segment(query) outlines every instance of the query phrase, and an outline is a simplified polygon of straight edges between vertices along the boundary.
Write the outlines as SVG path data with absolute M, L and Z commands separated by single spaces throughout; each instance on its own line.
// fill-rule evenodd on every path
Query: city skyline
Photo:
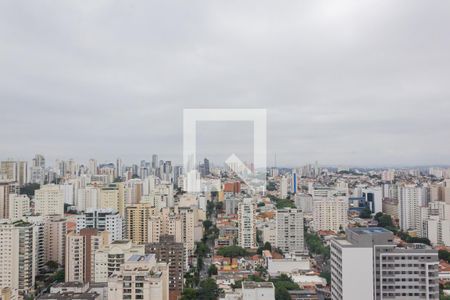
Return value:
M 450 126 L 448 92 L 450 42 L 444 37 L 449 35 L 447 12 L 450 4 L 443 2 L 388 2 L 370 1 L 364 4 L 345 0 L 338 4 L 295 2 L 262 5 L 213 3 L 194 4 L 144 3 L 137 4 L 103 2 L 71 4 L 3 3 L 0 10 L 0 36 L 3 40 L 0 77 L 0 94 L 4 123 L 14 125 L 0 132 L 1 157 L 23 159 L 44 151 L 50 160 L 61 157 L 87 160 L 91 157 L 139 159 L 149 152 L 166 153 L 169 160 L 182 161 L 182 113 L 184 108 L 266 108 L 268 115 L 268 161 L 277 152 L 279 165 L 294 165 L 317 160 L 325 164 L 372 166 L 389 165 L 429 165 L 450 163 L 447 141 L 450 135 L 442 129 Z M 218 133 L 216 127 L 202 132 L 206 140 L 220 152 L 228 124 Z M 248 136 L 243 135 L 240 141 L 245 142 Z

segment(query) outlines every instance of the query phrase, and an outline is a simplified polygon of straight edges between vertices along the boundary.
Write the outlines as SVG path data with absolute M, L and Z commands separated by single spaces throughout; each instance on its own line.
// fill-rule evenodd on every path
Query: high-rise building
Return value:
M 151 300 L 155 299 L 162 300 L 169 300 L 169 275 L 167 263 L 157 263 L 156 258 L 154 254 L 150 254 L 145 256 L 139 255 L 134 255 L 127 260 L 122 266 L 120 272 L 115 272 L 108 278 L 108 300 L 121 299 L 138 300 L 136 299 L 147 300 Z
M 9 194 L 9 219 L 15 220 L 22 219 L 23 216 L 29 215 L 31 214 L 30 201 L 29 197 L 26 195 Z
M 131 240 L 133 243 L 140 244 L 145 244 L 148 240 L 148 221 L 151 216 L 155 214 L 155 208 L 149 204 L 141 203 L 126 207 L 126 222 L 127 238 Z
M 313 200 L 313 227 L 315 231 L 324 230 L 331 230 L 337 232 L 346 228 L 348 224 L 348 201 L 347 197 L 335 196 L 337 197 L 315 197 Z
M 370 187 L 372 188 L 367 188 L 362 190 L 362 196 L 365 197 L 365 200 L 369 208 L 373 214 L 375 214 L 379 212 L 382 212 L 382 208 L 383 192 L 381 187 Z
M 100 192 L 98 187 L 92 186 L 86 186 L 85 188 L 81 188 L 77 190 L 77 192 L 75 204 L 78 211 L 85 211 L 89 209 L 95 209 L 98 207 L 99 203 L 99 196 Z
M 420 221 L 419 218 L 419 213 L 423 195 L 423 192 L 421 188 L 413 185 L 409 185 L 400 187 L 398 193 L 398 208 L 399 224 L 401 229 L 405 231 L 410 230 L 415 230 L 419 228 Z
M 125 263 L 131 256 L 136 255 L 144 255 L 145 253 L 144 245 L 134 245 L 131 241 L 127 240 L 118 240 L 95 251 L 94 268 L 94 282 L 99 283 L 107 282 L 109 277 L 115 272 L 121 271 L 120 270 L 121 265 Z
M 439 281 L 438 276 L 439 268 L 438 252 L 423 244 L 410 244 L 400 247 L 393 243 L 393 233 L 383 228 L 372 227 L 364 228 L 363 227 L 347 229 L 347 239 L 336 238 L 331 241 L 331 295 L 333 300 L 386 299 L 439 299 Z
M 10 198 L 11 194 L 18 194 L 19 188 L 16 182 L 8 180 L 1 180 L 0 178 L 0 219 L 5 219 L 9 218 L 10 208 Z
M 115 174 L 116 172 L 116 177 L 122 177 L 123 173 L 123 164 L 121 159 L 119 157 L 116 162 Z
M 59 215 L 50 215 L 45 217 L 44 228 L 45 262 L 53 261 L 57 263 L 61 266 L 64 266 L 65 262 L 65 248 L 67 228 L 66 220 Z
M 282 178 L 281 176 L 280 187 L 280 197 L 283 199 L 287 198 L 288 192 L 288 181 L 287 177 L 283 176 Z
M 276 247 L 280 249 L 285 253 L 294 252 L 302 252 L 305 250 L 304 243 L 304 226 L 303 213 L 301 210 L 295 209 L 289 208 L 291 209 L 278 209 L 276 212 Z
M 65 274 L 65 281 L 67 282 L 72 281 L 88 283 L 92 282 L 94 279 L 94 265 L 95 251 L 108 244 L 109 242 L 108 232 L 103 232 L 99 233 L 96 229 L 86 228 L 81 230 L 79 234 L 72 232 L 68 233 L 66 237 Z
M 149 254 L 154 253 L 158 262 L 164 262 L 168 264 L 169 268 L 169 300 L 175 300 L 179 298 L 183 290 L 183 285 L 186 261 L 186 252 L 182 242 L 176 242 L 174 235 L 161 235 L 158 243 L 150 243 L 145 245 L 145 253 Z
M 20 186 L 22 186 L 27 183 L 28 175 L 28 165 L 26 161 L 17 161 L 7 160 L 9 161 L 4 161 L 0 162 L 0 179 L 3 177 L 4 180 L 15 181 Z
M 297 180 L 297 174 L 295 170 L 294 169 L 291 175 L 291 192 L 292 194 L 296 194 L 297 192 L 297 188 L 298 190 L 297 185 L 298 183 L 297 182 L 298 178 Z
M 0 223 L 0 282 L 0 289 L 7 287 L 12 289 L 16 289 L 22 294 L 29 294 L 34 288 L 36 270 L 35 265 L 35 248 L 33 236 L 34 233 L 33 224 L 21 221 L 12 223 L 10 220 L 2 220 Z
M 17 164 L 17 181 L 19 185 L 20 186 L 21 186 L 25 185 L 28 181 L 28 162 L 24 161 L 18 161 Z
M 117 210 L 122 217 L 126 216 L 125 215 L 124 184 L 122 183 L 116 183 L 100 189 L 100 194 L 98 208 L 111 208 Z
M 90 159 L 89 161 L 88 170 L 89 174 L 93 175 L 97 175 L 98 173 L 98 168 L 97 161 L 94 159 Z
M 122 219 L 117 210 L 105 208 L 103 209 L 88 209 L 84 214 L 77 215 L 76 226 L 76 231 L 80 232 L 81 229 L 86 228 L 94 228 L 100 231 L 105 231 L 109 232 L 111 242 L 117 240 L 122 240 L 123 224 Z
M 238 237 L 239 245 L 244 248 L 256 248 L 256 220 L 255 216 L 256 210 L 256 204 L 252 198 L 245 198 L 238 206 L 238 217 L 239 221 L 238 226 Z
M 57 215 L 64 216 L 64 192 L 60 189 L 58 185 L 50 184 L 41 187 L 40 189 L 35 191 L 35 197 L 34 201 L 35 205 L 35 213 L 44 216 L 53 215 Z
M 37 154 L 33 160 L 32 167 L 31 165 L 30 172 L 30 182 L 32 183 L 36 183 L 42 185 L 44 184 L 45 180 L 45 159 L 42 155 L 38 154 Z
M 43 155 L 38 154 L 37 153 L 33 159 L 33 166 L 36 167 L 40 167 L 45 168 L 45 159 Z
M 313 198 L 311 195 L 302 193 L 297 193 L 294 198 L 294 203 L 297 208 L 302 210 L 303 213 L 307 214 L 311 214 L 313 211 Z
M 154 154 L 152 156 L 152 169 L 157 169 L 159 167 L 158 162 L 158 155 Z
M 150 217 L 148 221 L 148 243 L 156 243 L 160 242 L 160 237 L 166 235 L 170 235 L 174 236 L 177 242 L 183 242 L 183 230 L 182 217 L 177 213 L 175 211 L 164 208 L 161 213 Z
M 9 160 L 5 161 L 1 161 L 0 164 L 0 175 L 2 175 L 4 179 L 12 181 L 17 181 L 18 174 L 17 173 L 17 162 L 12 160 Z

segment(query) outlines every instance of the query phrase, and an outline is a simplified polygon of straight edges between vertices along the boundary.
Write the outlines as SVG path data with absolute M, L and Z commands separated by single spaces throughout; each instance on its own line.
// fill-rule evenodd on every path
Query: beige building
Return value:
M 73 281 L 87 283 L 94 281 L 94 265 L 95 251 L 108 244 L 109 239 L 108 232 L 98 232 L 96 229 L 86 228 L 81 230 L 79 234 L 72 232 L 68 233 L 66 238 L 65 273 L 65 278 L 66 282 Z
M 125 210 L 124 187 L 123 183 L 116 183 L 100 189 L 100 195 L 99 199 L 98 208 L 112 208 L 118 211 L 122 218 L 125 216 Z
M 8 287 L 4 287 L 6 288 L 0 288 L 0 300 L 18 300 L 19 298 L 18 290 L 16 289 L 12 289 Z
M 160 300 L 169 300 L 169 273 L 167 263 L 157 263 L 154 253 L 147 255 L 134 255 L 128 259 L 126 263 L 123 264 L 119 272 L 116 272 L 108 278 L 108 300 L 123 299 L 136 300 L 134 299 L 149 300 L 157 299 Z
M 51 184 L 49 185 L 45 185 L 35 192 L 35 197 L 34 201 L 35 205 L 35 213 L 44 216 L 53 215 L 57 215 L 64 216 L 64 192 L 60 189 L 58 185 Z
M 94 268 L 94 281 L 97 283 L 108 282 L 108 277 L 114 273 L 120 271 L 121 265 L 127 261 L 131 256 L 136 255 L 145 255 L 145 250 L 144 245 L 133 245 L 131 241 L 127 240 L 118 240 L 95 251 Z
M 397 199 L 389 198 L 384 198 L 382 204 L 382 212 L 391 216 L 393 220 L 398 220 L 398 201 Z
M 144 204 L 136 204 L 132 206 L 126 207 L 126 212 L 127 238 L 130 239 L 134 243 L 139 244 L 143 244 L 148 242 L 148 221 L 151 216 L 155 215 L 155 208 L 148 204 Z
M 17 181 L 18 174 L 17 173 L 17 163 L 18 162 L 9 160 L 7 161 L 1 161 L 0 164 L 0 175 L 2 175 L 6 180 Z
M 33 224 L 21 221 L 12 223 L 10 220 L 3 220 L 0 224 L 0 283 L 0 289 L 6 288 L 10 288 L 14 290 L 18 290 L 23 295 L 32 292 L 34 288 L 36 271 L 35 265 L 35 248 L 33 236 L 34 233 Z
M 31 214 L 30 200 L 28 196 L 24 195 L 10 194 L 9 197 L 9 219 L 16 220 L 20 219 L 23 217 Z
M 315 197 L 313 201 L 313 226 L 315 231 L 324 230 L 331 230 L 337 232 L 341 230 L 346 230 L 348 223 L 348 201 L 347 197 L 335 196 L 337 197 Z
M 18 194 L 19 190 L 19 187 L 16 182 L 15 182 L 8 180 L 2 180 L 0 175 L 0 219 L 8 219 L 9 217 L 10 194 Z
M 66 233 L 67 229 L 66 224 L 66 220 L 58 215 L 51 215 L 47 217 L 44 225 L 45 259 L 46 262 L 51 261 L 57 262 L 60 266 L 64 266 L 65 262 L 65 251 Z

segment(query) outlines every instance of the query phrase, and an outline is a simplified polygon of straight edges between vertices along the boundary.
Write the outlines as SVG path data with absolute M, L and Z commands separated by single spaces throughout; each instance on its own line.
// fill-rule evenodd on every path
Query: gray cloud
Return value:
M 119 156 L 128 161 L 149 160 L 152 153 L 180 162 L 182 157 L 182 108 L 268 108 L 269 164 L 276 151 L 279 165 L 299 165 L 316 160 L 325 164 L 370 165 L 407 165 L 449 163 L 450 93 L 450 3 L 443 1 L 287 1 L 283 2 L 249 1 L 104 1 L 79 2 L 57 1 L 5 1 L 0 4 L 0 100 L 1 105 L 0 158 L 30 159 L 36 153 L 45 153 L 49 159 L 63 158 L 112 160 Z M 225 150 L 220 146 L 215 126 L 204 128 L 202 155 L 223 157 Z M 247 128 L 243 125 L 240 137 L 223 136 L 224 142 L 232 141 L 242 145 L 241 153 L 248 144 Z

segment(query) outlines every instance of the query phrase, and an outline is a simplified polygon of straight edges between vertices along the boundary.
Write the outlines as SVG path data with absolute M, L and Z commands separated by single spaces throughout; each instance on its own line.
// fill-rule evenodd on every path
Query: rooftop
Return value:
M 348 229 L 358 234 L 373 234 L 386 233 L 390 233 L 392 232 L 388 230 L 381 227 L 356 227 L 354 228 Z
M 274 288 L 274 286 L 272 282 L 261 282 L 247 281 L 243 281 L 242 284 L 243 289 L 247 289 L 264 288 Z

